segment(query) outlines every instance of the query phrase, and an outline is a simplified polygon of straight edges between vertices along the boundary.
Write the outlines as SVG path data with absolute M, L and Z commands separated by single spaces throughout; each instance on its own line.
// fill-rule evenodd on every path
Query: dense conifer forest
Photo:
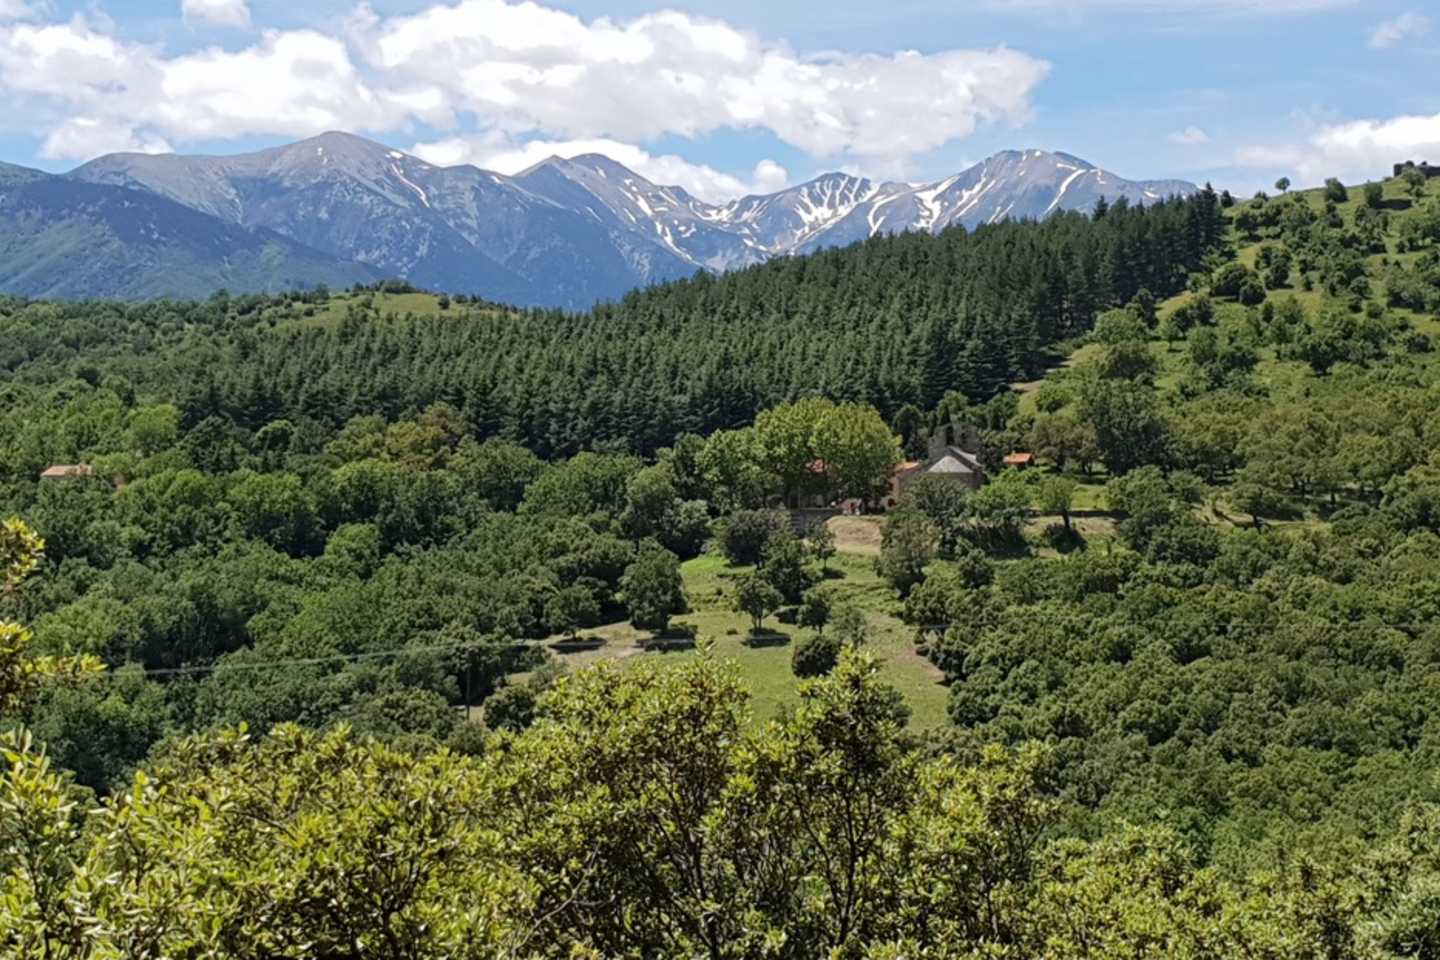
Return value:
M 643 291 L 584 315 L 521 311 L 396 287 L 137 304 L 0 301 L 0 519 L 0 719 L 0 950 L 17 957 L 1142 957 L 1387 958 L 1440 956 L 1440 458 L 1440 203 L 1431 184 L 1399 181 L 1238 201 L 1227 194 L 927 236 L 902 236 Z M 933 477 L 909 485 L 891 510 L 810 525 L 775 507 L 802 498 L 879 507 L 895 467 L 950 421 L 977 428 L 990 483 L 973 491 Z M 1037 463 L 1006 471 L 1001 458 L 1022 449 Z
M 649 455 L 685 431 L 703 434 L 748 423 L 761 409 L 811 393 L 872 404 L 887 416 L 906 403 L 930 410 L 952 389 L 981 400 L 1042 370 L 1055 344 L 1086 332 L 1098 308 L 1129 302 L 1142 288 L 1161 298 L 1177 292 L 1218 242 L 1222 227 L 1218 197 L 1210 192 L 1144 209 L 1117 204 L 1097 222 L 1079 214 L 1055 216 L 1043 224 L 1002 224 L 977 230 L 889 237 L 804 258 L 786 258 L 721 278 L 708 276 L 642 291 L 586 314 L 490 309 L 456 301 L 442 311 L 398 312 L 382 321 L 373 298 L 353 298 L 330 310 L 303 302 L 251 297 L 186 304 L 79 304 L 11 311 L 0 366 L 54 378 L 60 370 L 93 363 L 95 376 L 113 372 L 140 392 L 155 391 L 180 406 L 188 427 L 213 415 L 248 431 L 278 419 L 331 432 L 354 416 L 377 414 L 393 420 L 442 402 L 456 409 L 471 434 L 512 438 L 547 458 L 607 444 Z M 68 331 L 63 344 L 54 340 L 55 327 Z

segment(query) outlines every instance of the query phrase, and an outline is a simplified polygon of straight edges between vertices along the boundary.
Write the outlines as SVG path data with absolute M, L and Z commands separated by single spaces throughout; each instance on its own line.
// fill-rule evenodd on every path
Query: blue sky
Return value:
M 437 162 L 472 162 L 510 173 L 548 154 L 602 150 L 654 179 L 679 183 L 708 198 L 773 189 L 833 168 L 909 180 L 940 178 L 1001 149 L 1035 147 L 1070 151 L 1128 177 L 1181 177 L 1249 192 L 1286 174 L 1299 185 L 1331 175 L 1359 181 L 1410 155 L 1440 162 L 1440 11 L 1431 0 L 905 0 L 801 4 L 762 0 L 549 0 L 524 4 L 500 0 L 82 0 L 0 0 L 0 159 L 60 171 L 109 150 L 231 152 L 279 143 L 336 128 L 353 130 Z

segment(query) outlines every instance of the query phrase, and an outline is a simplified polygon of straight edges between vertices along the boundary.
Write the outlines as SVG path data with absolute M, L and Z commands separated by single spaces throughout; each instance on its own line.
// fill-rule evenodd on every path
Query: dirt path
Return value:
M 837 552 L 869 556 L 878 556 L 882 538 L 880 517 L 869 517 L 839 516 L 829 520 L 826 525 L 835 534 Z

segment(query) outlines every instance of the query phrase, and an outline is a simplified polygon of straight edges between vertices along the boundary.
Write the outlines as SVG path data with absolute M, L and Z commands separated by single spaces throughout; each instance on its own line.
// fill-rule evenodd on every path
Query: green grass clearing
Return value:
M 751 692 L 753 715 L 760 723 L 774 718 L 798 702 L 798 682 L 790 667 L 794 643 L 811 634 L 809 630 L 768 618 L 764 626 L 791 638 L 783 645 L 750 647 L 744 641 L 750 627 L 749 618 L 730 609 L 735 579 L 753 570 L 747 567 L 731 567 L 719 555 L 707 554 L 683 564 L 682 573 L 691 610 L 675 620 L 696 625 L 700 642 L 713 644 L 714 654 L 734 661 Z M 830 561 L 831 578 L 826 580 L 840 599 L 857 604 L 865 611 L 871 630 L 867 650 L 880 659 L 882 678 L 900 691 L 912 712 L 910 727 L 917 730 L 941 727 L 949 723 L 946 708 L 948 694 L 941 672 L 914 649 L 912 630 L 899 621 L 900 604 L 891 588 L 875 574 L 873 556 L 843 552 Z M 616 661 L 626 664 L 684 659 L 698 655 L 695 650 L 647 651 L 640 646 L 649 636 L 622 622 L 583 632 L 585 636 L 603 637 L 605 645 L 597 649 L 558 655 L 561 662 L 574 669 L 604 661 Z

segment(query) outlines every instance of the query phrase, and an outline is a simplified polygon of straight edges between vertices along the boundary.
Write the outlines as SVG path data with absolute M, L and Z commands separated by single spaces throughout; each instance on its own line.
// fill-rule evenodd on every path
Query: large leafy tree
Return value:
M 1167 462 L 1170 454 L 1170 440 L 1168 424 L 1151 389 L 1133 381 L 1098 379 L 1086 384 L 1081 398 L 1080 415 L 1094 428 L 1096 445 L 1100 458 L 1112 474 L 1122 474 L 1142 465 Z
M 93 810 L 77 803 L 66 782 L 24 738 L 9 737 L 0 774 L 1 947 L 19 956 L 350 956 L 422 957 L 569 956 L 978 956 L 1002 950 L 1025 956 L 1148 956 L 1160 941 L 1167 955 L 1349 956 L 1374 960 L 1416 955 L 1439 917 L 1427 893 L 1439 875 L 1440 815 L 1423 803 L 1342 869 L 1306 864 L 1236 880 L 1197 866 L 1194 850 L 1171 826 L 1123 827 L 1097 840 L 1051 839 L 1063 809 L 1047 786 L 1056 755 L 1038 748 L 979 747 L 967 761 L 917 748 L 873 659 L 848 650 L 828 675 L 802 683 L 797 708 L 775 724 L 750 725 L 747 696 L 733 667 L 704 654 L 684 666 L 604 666 L 561 679 L 540 700 L 541 721 L 518 734 L 496 733 L 481 759 L 397 751 L 337 730 L 322 735 L 282 726 L 261 740 L 231 732 L 186 741 L 128 789 Z
M 787 528 L 771 535 L 764 552 L 764 558 L 757 571 L 758 575 L 777 590 L 787 603 L 798 604 L 802 595 L 815 579 L 814 574 L 808 566 L 808 553 L 804 543 Z
M 620 586 L 632 623 L 639 628 L 661 631 L 666 628 L 672 615 L 684 609 L 685 600 L 678 558 L 672 553 L 657 546 L 642 549 L 634 561 L 626 569 Z
M 763 412 L 756 417 L 754 430 L 764 468 L 779 478 L 783 493 L 788 497 L 818 491 L 825 479 L 817 445 L 817 435 L 821 423 L 834 409 L 834 403 L 817 396 L 786 404 L 781 404 Z
M 831 489 L 839 497 L 856 499 L 869 503 L 879 499 L 888 488 L 894 470 L 902 459 L 901 443 L 871 406 L 859 404 L 840 404 L 827 412 L 816 426 L 815 451 L 819 460 L 825 464 Z
M 83 676 L 99 669 L 99 662 L 91 656 L 36 656 L 32 654 L 33 635 L 17 622 L 0 618 L 0 714 L 11 712 L 31 698 L 46 681 Z M 0 606 L 0 613 L 15 602 L 22 584 L 39 568 L 45 548 L 44 540 L 19 519 L 0 520 Z
M 781 607 L 785 600 L 783 594 L 766 579 L 758 575 L 748 575 L 743 577 L 736 583 L 734 597 L 735 610 L 747 614 L 752 620 L 752 634 L 759 634 L 763 631 L 764 621 L 766 617 Z
M 937 555 L 940 535 L 934 522 L 916 509 L 902 509 L 890 512 L 885 522 L 880 553 L 876 563 L 877 573 L 888 581 L 904 596 L 924 579 L 926 568 Z

